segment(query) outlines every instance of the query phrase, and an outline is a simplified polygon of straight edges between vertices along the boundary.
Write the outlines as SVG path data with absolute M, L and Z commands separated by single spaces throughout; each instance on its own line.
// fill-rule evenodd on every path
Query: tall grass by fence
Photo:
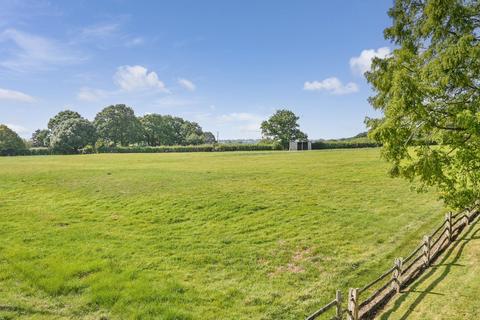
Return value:
M 384 273 L 369 283 L 360 288 L 350 288 L 345 300 L 341 292 L 337 290 L 335 299 L 334 299 L 308 317 L 307 320 L 311 320 L 326 316 L 329 311 L 329 319 L 340 320 L 346 319 L 351 320 L 368 319 L 372 319 L 379 310 L 393 297 L 403 289 L 406 288 L 427 269 L 428 269 L 435 260 L 462 232 L 465 228 L 479 216 L 479 210 L 477 206 L 476 208 L 462 211 L 455 214 L 450 213 L 446 214 L 444 222 L 429 235 L 425 235 L 421 243 L 405 258 L 396 258 L 393 263 L 393 266 Z

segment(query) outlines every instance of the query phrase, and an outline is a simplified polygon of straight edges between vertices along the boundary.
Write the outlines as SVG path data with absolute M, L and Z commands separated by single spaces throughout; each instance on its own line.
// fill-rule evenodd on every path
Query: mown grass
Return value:
M 454 241 L 442 256 L 433 264 L 432 268 L 428 270 L 414 283 L 386 306 L 379 318 L 383 320 L 390 319 L 480 319 L 480 266 L 478 262 L 480 258 L 480 224 L 477 219 L 475 223 L 467 229 L 461 237 Z
M 380 160 L 378 149 L 328 151 L 160 154 L 113 154 L 0 158 L 0 318 L 65 319 L 69 318 L 98 319 L 288 319 L 303 317 L 334 297 L 335 289 L 361 285 L 374 278 L 391 265 L 393 258 L 407 253 L 442 219 L 444 210 L 434 195 L 413 193 L 405 181 L 387 178 L 387 165 Z

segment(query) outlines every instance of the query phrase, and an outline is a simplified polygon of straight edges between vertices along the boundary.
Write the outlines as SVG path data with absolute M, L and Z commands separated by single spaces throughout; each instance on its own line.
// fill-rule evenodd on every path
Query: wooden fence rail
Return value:
M 428 268 L 432 265 L 431 264 L 452 242 L 480 213 L 479 209 L 476 206 L 474 209 L 462 211 L 453 214 L 450 212 L 446 214 L 444 222 L 429 235 L 424 236 L 421 244 L 410 254 L 405 259 L 397 257 L 394 261 L 393 266 L 384 273 L 361 288 L 350 288 L 346 300 L 346 309 L 342 305 L 343 302 L 341 290 L 337 290 L 335 299 L 330 302 L 306 318 L 308 320 L 313 320 L 318 318 L 325 313 L 335 307 L 335 315 L 330 319 L 339 320 L 347 319 L 349 320 L 370 319 L 374 317 L 375 313 L 383 306 L 394 296 L 411 283 Z M 367 293 L 371 293 L 363 301 L 359 298 Z

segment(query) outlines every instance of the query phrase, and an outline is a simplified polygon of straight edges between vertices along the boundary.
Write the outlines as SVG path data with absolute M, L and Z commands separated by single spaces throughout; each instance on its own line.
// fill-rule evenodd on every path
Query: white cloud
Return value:
M 179 97 L 170 96 L 166 96 L 161 98 L 154 101 L 153 105 L 163 107 L 173 107 L 192 106 L 198 104 L 199 101 L 191 99 L 186 99 Z
M 98 101 L 108 96 L 109 94 L 107 91 L 85 87 L 82 87 L 77 95 L 77 99 L 90 102 Z
M 119 28 L 119 24 L 115 23 L 107 23 L 103 24 L 100 24 L 87 27 L 83 28 L 80 33 L 80 37 L 88 39 L 89 38 L 99 38 L 101 39 L 109 37 L 117 33 L 117 32 Z
M 145 67 L 136 65 L 137 66 L 129 66 L 127 65 L 118 67 L 116 72 L 113 77 L 113 81 L 119 88 L 115 90 L 105 90 L 86 87 L 82 87 L 77 94 L 77 99 L 79 100 L 92 102 L 101 100 L 108 97 L 124 97 L 125 94 L 136 93 L 143 94 L 147 91 L 155 93 L 164 92 L 170 92 L 165 86 L 163 82 L 159 80 L 157 75 L 154 71 L 149 72 Z M 180 99 L 173 99 L 162 98 L 155 101 L 155 104 L 165 106 L 174 106 L 191 104 L 193 102 Z
M 162 81 L 159 80 L 157 75 L 154 71 L 149 72 L 145 67 L 137 65 L 133 66 L 126 65 L 118 67 L 117 71 L 113 77 L 114 81 L 122 90 L 129 91 L 154 90 L 165 92 L 169 92 Z
M 48 69 L 54 66 L 59 66 L 78 63 L 86 59 L 80 55 L 65 46 L 51 39 L 46 38 L 26 33 L 13 29 L 8 29 L 0 33 L 0 43 L 5 42 L 10 42 L 14 44 L 14 48 L 12 48 L 10 57 L 0 62 L 0 66 L 15 71 L 20 72 L 44 70 Z
M 29 132 L 30 131 L 26 128 L 22 126 L 13 124 L 10 124 L 6 123 L 8 124 L 4 124 L 12 130 L 21 135 Z
M 344 85 L 338 78 L 334 77 L 330 77 L 325 79 L 321 81 L 314 81 L 310 82 L 308 81 L 304 83 L 304 90 L 313 91 L 327 91 L 333 94 L 340 95 L 348 94 L 358 92 L 359 89 L 357 84 L 350 82 Z
M 361 52 L 360 56 L 351 58 L 349 63 L 351 68 L 354 73 L 363 75 L 366 72 L 370 70 L 371 65 L 373 58 L 377 57 L 382 58 L 388 57 L 391 53 L 390 48 L 386 47 L 382 47 L 376 50 L 374 49 L 368 49 Z
M 225 114 L 217 117 L 217 121 L 221 124 L 227 124 L 232 126 L 236 128 L 242 132 L 256 132 L 254 133 L 260 132 L 260 127 L 261 123 L 265 118 L 256 114 L 242 112 L 240 113 L 235 113 Z
M 35 99 L 29 95 L 19 91 L 11 90 L 0 88 L 0 100 L 7 100 L 20 102 L 24 102 L 31 103 L 35 101 Z
M 145 39 L 142 37 L 135 37 L 130 39 L 129 39 L 125 41 L 125 46 L 130 47 L 141 45 L 145 43 Z
M 196 85 L 191 81 L 183 78 L 179 78 L 181 79 L 178 79 L 178 83 L 184 88 L 189 91 L 195 91 L 196 87 Z

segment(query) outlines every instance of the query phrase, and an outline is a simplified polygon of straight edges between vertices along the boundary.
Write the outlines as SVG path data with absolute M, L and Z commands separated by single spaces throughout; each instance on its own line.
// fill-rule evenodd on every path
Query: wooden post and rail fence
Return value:
M 480 210 L 476 207 L 474 209 L 462 211 L 455 214 L 450 212 L 445 215 L 445 219 L 443 223 L 429 235 L 425 235 L 420 245 L 409 255 L 405 258 L 395 258 L 393 266 L 380 276 L 361 288 L 350 288 L 346 299 L 344 299 L 341 291 L 337 289 L 335 299 L 325 305 L 306 318 L 308 320 L 316 319 L 323 315 L 326 316 L 329 310 L 329 319 L 338 320 L 348 319 L 349 320 L 372 319 L 379 310 L 393 297 L 410 284 L 427 269 L 431 266 L 431 264 L 445 249 L 449 247 L 453 240 L 457 238 L 467 226 L 479 216 Z M 332 311 L 335 306 L 334 314 L 332 318 Z

